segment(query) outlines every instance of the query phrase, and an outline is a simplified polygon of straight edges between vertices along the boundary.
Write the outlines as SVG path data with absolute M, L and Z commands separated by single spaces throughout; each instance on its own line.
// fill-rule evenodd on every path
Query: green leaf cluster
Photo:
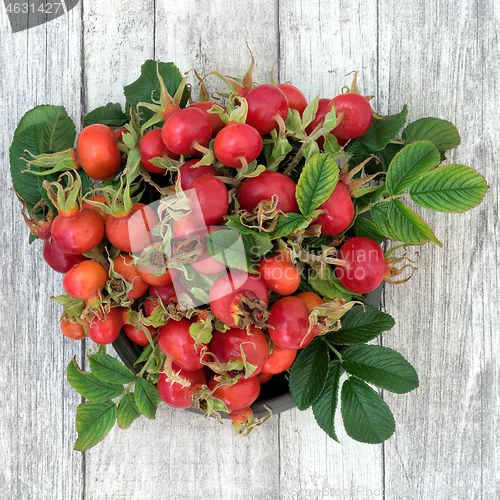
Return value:
M 369 384 L 400 394 L 408 392 L 418 387 L 419 383 L 417 374 L 409 362 L 400 354 L 386 347 L 378 345 L 367 345 L 366 343 L 392 327 L 395 323 L 392 317 L 369 305 L 356 305 L 342 317 L 342 327 L 338 330 L 314 339 L 308 346 L 301 351 L 290 371 L 290 393 L 299 410 L 305 410 L 311 406 L 318 425 L 333 439 L 338 440 L 334 421 L 339 401 L 339 391 L 342 369 L 346 372 L 347 378 L 342 384 L 340 401 L 342 418 L 347 434 L 355 440 L 368 443 L 381 443 L 392 435 L 395 425 L 391 411 L 378 393 Z M 341 354 L 334 345 L 351 345 Z
M 129 120 L 128 115 L 124 113 L 120 104 L 118 103 L 109 103 L 106 105 L 95 109 L 89 113 L 84 118 L 84 125 L 87 126 L 94 124 L 102 124 L 111 127 L 120 127 L 126 124 Z
M 356 235 L 369 237 L 380 243 L 386 238 L 411 245 L 421 245 L 427 242 L 433 242 L 440 246 L 441 244 L 432 230 L 419 214 L 401 200 L 407 195 L 415 203 L 427 209 L 445 212 L 463 212 L 477 206 L 482 200 L 488 187 L 483 177 L 473 169 L 464 165 L 441 165 L 447 150 L 458 145 L 461 142 L 455 127 L 448 121 L 434 118 L 422 118 L 407 126 L 402 133 L 402 140 L 394 139 L 402 128 L 406 119 L 406 105 L 400 113 L 383 118 L 375 118 L 370 128 L 366 134 L 347 145 L 346 149 L 351 156 L 349 161 L 352 166 L 371 157 L 374 157 L 365 167 L 366 173 L 386 172 L 385 182 L 381 183 L 379 189 L 364 196 L 357 200 L 358 214 L 369 211 L 371 220 L 364 220 L 359 217 L 354 221 L 353 230 Z
M 74 357 L 67 367 L 67 380 L 87 401 L 78 406 L 76 417 L 76 427 L 79 434 L 74 449 L 83 451 L 93 446 L 102 440 L 110 432 L 116 421 L 121 428 L 128 428 L 134 420 L 143 415 L 150 419 L 155 417 L 157 407 L 161 400 L 155 385 L 142 377 L 134 373 L 116 359 L 103 352 L 88 355 L 90 372 L 86 372 L 80 369 Z M 133 387 L 135 392 L 130 392 Z

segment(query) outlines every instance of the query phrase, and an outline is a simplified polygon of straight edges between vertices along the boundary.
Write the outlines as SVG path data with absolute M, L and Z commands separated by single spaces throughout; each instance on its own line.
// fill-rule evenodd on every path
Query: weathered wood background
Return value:
M 500 6 L 498 0 L 427 1 L 423 0 L 155 0 L 83 0 L 69 13 L 49 23 L 13 34 L 4 7 L 0 6 L 0 104 L 2 127 L 0 139 L 2 202 L 0 233 L 2 270 L 0 292 L 1 309 L 0 490 L 2 499 L 109 500 L 154 498 L 171 499 L 387 499 L 491 499 L 500 497 L 500 372 L 497 361 L 500 354 L 498 243 L 498 181 L 500 126 L 498 104 L 500 95 L 499 60 Z M 372 105 L 380 114 L 395 113 L 407 102 L 410 120 L 431 115 L 454 122 L 463 141 L 448 160 L 473 166 L 484 175 L 491 187 L 481 207 L 462 215 L 424 214 L 444 247 L 423 246 L 420 267 L 409 284 L 385 289 L 383 307 L 396 318 L 396 328 L 383 335 L 382 343 L 401 352 L 414 364 L 420 376 L 420 389 L 406 395 L 383 394 L 398 422 L 395 435 L 382 446 L 357 444 L 340 431 L 341 444 L 333 443 L 317 426 L 311 412 L 292 411 L 276 416 L 246 439 L 235 435 L 231 427 L 162 405 L 155 421 L 137 420 L 127 432 L 115 428 L 105 441 L 84 454 L 72 450 L 76 435 L 74 416 L 80 398 L 65 381 L 65 366 L 75 354 L 80 363 L 88 347 L 62 337 L 58 324 L 60 308 L 48 298 L 63 292 L 60 276 L 44 264 L 39 243 L 28 248 L 28 231 L 21 219 L 20 205 L 9 188 L 8 149 L 17 123 L 27 110 L 38 104 L 63 104 L 79 129 L 84 113 L 109 101 L 125 103 L 121 88 L 138 77 L 141 65 L 148 57 L 176 63 L 183 72 L 195 67 L 202 75 L 212 70 L 241 77 L 250 63 L 245 41 L 256 58 L 255 80 L 265 83 L 276 60 L 276 78 L 300 86 L 310 100 L 316 95 L 333 98 L 352 78 L 344 75 L 357 69 L 362 92 L 376 95 Z M 211 79 L 212 91 L 222 86 Z

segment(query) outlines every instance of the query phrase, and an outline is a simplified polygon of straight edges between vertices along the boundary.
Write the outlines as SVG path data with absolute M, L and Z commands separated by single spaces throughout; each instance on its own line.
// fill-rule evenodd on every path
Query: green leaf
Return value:
M 334 420 L 338 402 L 338 395 L 341 372 L 341 365 L 339 360 L 329 361 L 328 375 L 325 386 L 318 400 L 312 406 L 314 416 L 320 428 L 324 430 L 331 438 L 338 442 L 338 439 L 335 430 Z
M 260 257 L 265 255 L 273 249 L 273 245 L 270 238 L 265 235 L 262 235 L 255 232 L 249 235 L 253 239 L 253 243 L 251 243 L 251 253 L 253 257 Z
M 363 297 L 348 290 L 340 283 L 331 267 L 327 265 L 322 271 L 321 275 L 314 268 L 309 278 L 309 282 L 312 288 L 323 297 L 330 300 L 337 298 L 342 298 L 349 302 L 354 298 L 359 298 L 363 299 Z
M 297 184 L 296 191 L 296 197 L 300 211 L 306 216 L 310 214 L 330 197 L 338 181 L 339 171 L 338 165 L 332 157 L 324 153 L 317 153 L 307 161 L 302 171 Z
M 305 238 L 302 243 L 303 247 L 318 249 L 322 247 L 323 246 L 327 246 L 331 244 L 333 238 L 331 236 L 323 235 L 322 236 Z
M 292 149 L 289 140 L 285 137 L 275 139 L 274 147 L 272 151 L 271 159 L 272 161 L 269 165 L 269 170 L 277 169 L 287 155 Z M 272 131 L 272 135 L 273 139 L 275 135 L 277 135 L 276 131 Z M 262 167 L 262 172 L 266 169 L 263 165 L 259 165 Z M 253 176 L 257 176 L 257 171 Z
M 102 440 L 107 435 L 114 425 L 116 419 L 117 409 L 116 404 L 110 401 L 100 403 L 92 402 L 86 402 L 78 406 L 76 417 L 76 426 L 78 433 L 78 437 L 75 443 L 75 450 L 83 451 L 90 448 Z
M 283 237 L 288 235 L 299 229 L 303 225 L 305 224 L 307 220 L 305 216 L 301 214 L 295 213 L 287 213 L 279 215 L 276 225 L 274 229 L 270 234 L 270 239 L 275 239 Z
M 237 230 L 230 229 L 226 230 L 215 231 L 210 234 L 205 235 L 204 240 L 207 251 L 213 258 L 229 267 L 241 270 L 247 271 L 252 267 L 252 262 L 250 258 L 251 252 L 242 235 Z
M 324 138 L 323 150 L 328 153 L 334 154 L 339 152 L 340 150 L 340 146 L 339 146 L 337 138 L 331 133 L 327 133 L 323 136 Z
M 374 153 L 374 154 L 378 159 L 378 161 L 374 159 L 365 164 L 364 170 L 367 175 L 371 175 L 380 172 L 387 172 L 389 166 L 391 162 L 394 157 L 403 147 L 403 145 L 398 143 L 390 143 L 381 150 Z
M 291 397 L 299 410 L 304 410 L 314 404 L 321 394 L 326 381 L 328 370 L 328 350 L 327 345 L 319 338 L 315 338 L 308 346 L 301 350 L 296 360 L 292 366 L 290 373 L 289 385 Z
M 139 357 L 137 359 L 134 363 L 134 367 L 137 365 L 146 361 L 150 355 L 153 349 L 153 347 L 149 343 L 143 350 Z M 137 373 L 139 373 L 141 366 L 139 366 L 136 370 Z
M 421 245 L 430 241 L 435 242 L 438 246 L 442 246 L 429 226 L 413 211 L 399 200 L 391 200 L 388 205 L 388 210 L 387 214 L 389 223 L 400 241 L 404 243 L 408 243 L 414 245 Z
M 95 187 L 92 181 L 88 175 L 82 170 L 84 169 L 80 169 L 78 172 L 79 175 L 82 183 L 82 196 L 84 196 L 95 188 Z
M 76 362 L 74 357 L 67 367 L 67 381 L 85 398 L 94 402 L 101 402 L 120 396 L 123 392 L 124 389 L 122 385 L 118 385 L 102 381 L 92 374 L 81 370 Z
M 199 321 L 191 324 L 189 328 L 190 335 L 192 336 L 195 341 L 195 346 L 201 343 L 205 343 L 207 344 L 211 341 L 213 328 L 212 321 Z M 205 303 L 209 303 L 209 299 L 208 301 Z
M 101 124 L 113 127 L 120 127 L 126 123 L 127 123 L 128 119 L 127 115 L 122 110 L 120 103 L 109 103 L 104 106 L 98 107 L 86 115 L 83 120 L 86 127 L 92 124 Z
M 156 386 L 142 378 L 139 378 L 135 385 L 134 391 L 136 404 L 140 412 L 149 419 L 155 418 L 157 407 L 161 400 Z
M 117 418 L 117 422 L 121 429 L 128 429 L 134 420 L 141 416 L 141 413 L 138 408 L 135 402 L 135 397 L 134 393 L 127 393 L 120 401 L 118 405 Z
M 385 183 L 383 183 L 377 190 L 367 193 L 359 198 L 354 199 L 355 205 L 358 206 L 358 203 L 361 202 L 366 205 L 377 202 L 385 193 L 386 191 Z
M 372 207 L 370 211 L 371 218 L 378 232 L 379 232 L 387 238 L 393 240 L 398 240 L 398 236 L 394 231 L 389 221 L 388 216 L 388 203 L 384 202 L 381 202 Z
M 10 148 L 10 169 L 14 188 L 19 195 L 26 200 L 28 209 L 31 210 L 42 198 L 42 194 L 39 188 L 39 183 L 38 176 L 25 172 L 27 169 L 27 163 L 23 158 L 30 159 L 30 156 L 23 152 L 28 151 L 34 155 L 42 153 L 42 138 L 44 131 L 43 125 L 33 125 L 16 134 Z M 38 171 L 38 166 L 31 166 L 31 170 Z
M 40 153 L 51 153 L 63 151 L 73 147 L 76 133 L 74 124 L 62 106 L 40 105 L 28 111 L 19 122 L 14 135 L 14 141 L 16 140 L 16 136 L 34 125 L 43 125 L 42 141 Z
M 402 111 L 395 115 L 391 115 L 381 118 L 374 117 L 371 125 L 367 132 L 359 138 L 352 141 L 345 148 L 352 156 L 350 163 L 354 164 L 358 164 L 368 157 L 377 152 L 382 150 L 388 145 L 390 141 L 396 137 L 398 133 L 404 125 L 406 121 L 407 111 L 407 107 L 405 104 Z
M 355 440 L 366 443 L 376 444 L 381 443 L 390 437 L 393 433 L 395 429 L 395 424 L 393 416 L 389 408 L 379 394 L 362 381 L 354 377 L 350 377 L 343 384 L 341 392 L 341 411 L 345 429 L 348 435 Z
M 240 216 L 238 215 L 232 215 L 227 217 L 226 227 L 227 226 L 234 229 L 235 229 L 241 233 L 242 234 L 248 234 L 250 235 L 255 234 L 259 234 L 257 230 L 252 228 L 248 227 L 241 223 Z
M 37 176 L 27 172 L 27 162 L 21 158 L 31 159 L 31 155 L 25 154 L 25 150 L 34 155 L 64 151 L 73 146 L 75 137 L 75 126 L 62 106 L 41 105 L 34 108 L 27 112 L 20 121 L 16 129 L 10 149 L 10 168 L 14 186 L 17 193 L 25 199 L 29 210 L 42 199 L 57 213 L 47 197 L 44 189 L 40 187 L 43 180 Z M 38 171 L 39 167 L 31 165 L 31 170 Z
M 398 394 L 409 392 L 419 386 L 418 376 L 412 365 L 399 353 L 387 347 L 376 345 L 368 345 L 362 344 L 347 349 L 342 356 L 342 366 L 349 373 L 374 385 Z
M 482 200 L 488 188 L 485 180 L 476 170 L 464 165 L 450 164 L 438 168 L 428 173 L 413 184 L 410 189 L 410 196 L 414 202 L 426 208 L 437 211 L 444 212 L 463 212 L 477 206 Z
M 305 130 L 310 123 L 314 120 L 318 110 L 319 102 L 319 94 L 307 105 L 303 112 L 302 119 L 302 128 Z
M 382 234 L 378 230 L 376 225 L 372 221 L 360 216 L 355 219 L 353 226 L 354 235 L 359 236 L 367 237 L 375 241 L 380 244 L 385 241 L 386 237 Z
M 121 363 L 115 358 L 105 353 L 97 353 L 88 356 L 90 369 L 95 376 L 101 380 L 113 384 L 127 384 L 133 382 L 136 378 L 135 374 L 128 368 Z
M 137 80 L 131 84 L 124 87 L 124 92 L 127 102 L 134 110 L 137 110 L 137 103 L 142 102 L 153 103 L 152 98 L 159 102 L 160 96 L 160 84 L 157 76 L 156 61 L 148 60 L 141 66 L 141 74 Z M 159 62 L 159 71 L 167 90 L 171 96 L 174 96 L 182 80 L 182 77 L 178 69 L 172 62 L 167 63 Z M 153 116 L 153 112 L 146 108 L 139 109 L 142 124 L 146 122 Z M 184 91 L 180 107 L 184 107 L 188 98 L 188 91 L 186 87 Z
M 205 275 L 195 270 L 194 268 L 190 267 L 189 270 L 189 276 L 185 275 L 181 273 L 180 280 L 186 287 L 186 288 L 190 290 L 194 288 L 208 292 L 209 292 L 215 281 L 219 275 Z
M 229 216 L 225 225 L 236 230 L 243 235 L 249 235 L 252 239 L 247 239 L 247 243 L 251 245 L 251 252 L 253 256 L 259 257 L 268 253 L 273 247 L 269 233 L 261 233 L 242 224 L 239 215 Z
M 297 293 L 306 291 L 309 292 L 316 293 L 316 290 L 313 289 L 310 284 L 307 278 L 303 275 L 302 274 L 300 284 L 297 290 Z
M 343 315 L 341 319 L 341 328 L 337 331 L 328 333 L 325 337 L 327 341 L 335 345 L 349 345 L 362 344 L 375 338 L 383 332 L 391 329 L 395 323 L 394 319 L 389 315 L 370 305 L 366 304 L 364 305 L 356 305 Z
M 406 146 L 397 154 L 396 154 L 387 171 L 386 184 L 387 192 L 391 195 L 401 193 L 431 169 L 439 164 L 440 160 L 440 153 L 430 141 L 417 141 Z
M 451 122 L 436 118 L 429 117 L 419 119 L 408 125 L 404 130 L 402 136 L 403 141 L 407 144 L 419 140 L 430 140 L 440 152 L 441 160 L 445 159 L 444 152 L 457 146 L 461 143 L 460 137 L 456 128 Z
M 196 287 L 191 287 L 190 291 L 195 298 L 200 302 L 203 304 L 209 304 L 209 297 L 208 293 L 204 290 Z

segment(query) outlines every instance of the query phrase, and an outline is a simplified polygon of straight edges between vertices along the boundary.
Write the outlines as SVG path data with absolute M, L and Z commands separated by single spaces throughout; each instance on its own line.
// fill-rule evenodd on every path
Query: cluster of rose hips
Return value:
M 206 249 L 212 234 L 229 229 L 225 224 L 227 216 L 235 213 L 256 216 L 265 208 L 277 214 L 299 213 L 294 179 L 284 173 L 286 166 L 246 176 L 252 163 L 262 157 L 264 146 L 272 136 L 287 137 L 285 122 L 290 112 L 301 117 L 309 104 L 301 91 L 291 84 L 246 85 L 226 79 L 231 89 L 231 111 L 213 101 L 199 100 L 181 109 L 178 97 L 171 98 L 162 86 L 161 105 L 143 105 L 156 113 L 136 137 L 142 173 L 165 180 L 174 173 L 167 202 L 146 205 L 108 187 L 83 198 L 78 169 L 82 169 L 92 180 L 107 181 L 125 173 L 130 150 L 124 147 L 132 128 L 116 129 L 94 123 L 81 131 L 74 154 L 74 168 L 60 175 L 66 183 L 43 184 L 59 213 L 48 221 L 29 221 L 33 231 L 44 240 L 44 258 L 53 269 L 64 274 L 63 283 L 68 299 L 60 328 L 67 337 L 79 340 L 88 337 L 101 346 L 114 342 L 122 330 L 137 346 L 155 346 L 166 358 L 157 382 L 160 397 L 170 406 L 185 408 L 214 397 L 222 401 L 234 420 L 247 420 L 250 405 L 259 397 L 260 384 L 291 367 L 299 350 L 308 345 L 316 335 L 323 333 L 322 326 L 311 321 L 311 314 L 323 305 L 324 299 L 312 291 L 298 292 L 302 277 L 294 255 L 276 246 L 254 263 L 256 274 L 227 266 L 223 252 L 218 256 Z M 338 280 L 355 295 L 372 291 L 390 271 L 379 244 L 367 238 L 354 236 L 341 245 L 336 261 Z M 318 134 L 328 113 L 335 109 L 336 123 L 331 133 L 340 146 L 368 131 L 374 114 L 367 99 L 357 92 L 349 92 L 330 99 L 320 99 L 315 117 L 304 131 L 323 148 L 324 134 Z M 321 227 L 317 234 L 339 237 L 351 226 L 355 214 L 349 183 L 341 179 L 311 224 Z M 182 278 L 186 267 L 213 280 L 206 303 L 201 302 Z M 193 332 L 211 324 L 208 341 Z M 163 209 L 176 214 L 165 221 Z

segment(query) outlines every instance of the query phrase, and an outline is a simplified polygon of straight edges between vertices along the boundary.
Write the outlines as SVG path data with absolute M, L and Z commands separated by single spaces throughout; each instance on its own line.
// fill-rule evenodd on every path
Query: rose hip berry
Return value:
M 278 196 L 278 203 L 277 208 L 285 213 L 293 212 L 298 213 L 299 209 L 295 195 L 296 189 L 296 185 L 293 180 L 280 172 L 268 171 L 266 170 L 256 177 L 246 179 L 241 185 L 236 196 L 242 209 L 251 212 L 262 200 L 271 200 L 274 196 Z
M 168 115 L 161 131 L 161 136 L 164 143 L 167 148 L 174 153 L 180 155 L 191 155 L 199 153 L 195 146 L 206 146 L 210 140 L 212 135 L 212 126 L 208 117 L 202 110 L 195 107 L 189 107 L 174 111 Z
M 332 99 L 327 111 L 331 111 L 332 107 L 331 103 L 335 104 L 337 117 L 342 116 L 340 124 L 331 132 L 337 137 L 344 139 L 353 139 L 359 137 L 365 133 L 371 125 L 373 118 L 373 111 L 369 102 L 365 97 L 360 94 L 352 93 L 341 94 Z
M 213 165 L 201 165 L 197 167 L 193 168 L 191 167 L 199 161 L 195 159 L 184 163 L 179 169 L 179 172 L 182 190 L 187 190 L 190 184 L 196 179 L 205 175 L 218 175 L 218 172 Z
M 194 190 L 197 195 L 190 198 L 194 203 L 193 210 L 191 214 L 194 219 L 201 224 L 214 225 L 220 223 L 227 212 L 229 204 L 229 194 L 223 182 L 211 175 L 205 175 L 194 180 L 189 186 L 188 190 Z
M 214 283 L 209 292 L 210 307 L 215 316 L 224 323 L 233 328 L 244 328 L 253 322 L 256 325 L 260 324 L 263 317 L 267 315 L 268 293 L 267 288 L 264 282 L 260 277 L 241 271 L 234 270 L 221 275 Z
M 146 133 L 142 138 L 139 145 L 140 149 L 141 162 L 145 169 L 153 173 L 158 173 L 160 174 L 165 173 L 165 169 L 155 166 L 150 160 L 154 158 L 165 158 L 171 160 L 177 160 L 179 156 L 168 149 L 162 139 L 162 134 L 161 129 L 153 129 Z
M 262 84 L 251 89 L 245 96 L 248 104 L 248 111 L 246 123 L 256 129 L 260 135 L 265 135 L 270 134 L 272 130 L 278 129 L 279 125 L 279 119 L 286 120 L 288 113 L 288 101 L 283 91 L 276 86 L 269 84 Z
M 206 376 L 204 370 L 188 371 L 180 368 L 173 362 L 170 368 L 175 372 L 177 377 L 189 383 L 188 385 L 169 379 L 165 373 L 161 373 L 157 383 L 158 392 L 161 399 L 168 405 L 175 408 L 189 408 L 192 403 L 192 396 L 202 385 L 206 385 Z
M 255 368 L 249 376 L 253 377 L 260 373 L 268 358 L 268 343 L 265 336 L 261 330 L 251 326 L 249 332 L 243 329 L 234 328 L 230 329 L 225 332 L 215 331 L 210 342 L 209 347 L 210 351 L 220 363 L 234 362 L 233 370 L 243 370 L 244 366 L 244 362 L 241 351 L 245 353 L 245 361 L 255 367 Z
M 195 347 L 195 339 L 191 336 L 189 328 L 195 322 L 182 317 L 179 321 L 169 320 L 166 325 L 160 327 L 157 338 L 157 345 L 164 354 L 172 357 L 174 361 L 179 367 L 189 371 L 195 371 L 200 369 L 204 366 L 201 362 L 201 349 L 207 345 L 202 342 Z
M 306 347 L 312 340 L 314 336 L 314 331 L 308 333 L 309 325 L 309 309 L 303 300 L 294 296 L 286 296 L 278 299 L 271 307 L 268 323 L 272 328 L 268 329 L 272 341 L 277 345 L 285 349 L 300 349 Z
M 263 279 L 268 289 L 284 296 L 293 294 L 299 286 L 301 281 L 301 276 L 299 270 L 291 262 L 284 260 L 282 255 L 271 257 L 263 257 L 257 264 L 257 269 L 261 278 Z
M 342 182 L 338 182 L 329 199 L 317 208 L 325 212 L 321 214 L 312 222 L 321 226 L 321 234 L 332 236 L 338 235 L 344 232 L 352 223 L 354 216 L 354 206 L 347 186 Z
M 51 230 L 52 238 L 55 240 L 58 247 L 62 252 L 72 254 L 82 254 L 91 250 L 100 243 L 104 235 L 104 224 L 102 219 L 94 210 L 83 207 L 81 211 L 71 212 L 67 214 L 60 212 L 54 219 L 52 223 Z
M 258 157 L 262 150 L 263 144 L 262 137 L 256 129 L 245 123 L 233 123 L 229 122 L 224 129 L 221 130 L 215 139 L 214 144 L 214 153 L 218 161 L 228 167 L 235 168 L 242 167 L 244 163 L 249 164 Z
M 80 132 L 77 142 L 77 153 L 78 161 L 82 168 L 92 179 L 99 180 L 105 180 L 114 176 L 119 170 L 121 166 L 121 156 L 119 151 L 117 138 L 113 130 L 106 125 L 98 124 L 93 124 L 86 127 Z
M 223 385 L 215 389 L 218 384 L 216 380 L 212 377 L 209 382 L 208 386 L 210 390 L 214 391 L 213 396 L 223 401 L 230 412 L 236 412 L 246 408 L 253 404 L 260 394 L 260 384 L 256 376 L 246 379 L 242 378 L 237 382 L 231 386 Z
M 366 237 L 357 236 L 350 239 L 345 242 L 340 249 L 338 258 L 347 262 L 347 266 L 336 265 L 336 273 L 339 280 L 347 289 L 354 293 L 362 294 L 367 293 L 375 289 L 381 282 L 386 274 L 391 274 L 382 250 L 378 243 Z

